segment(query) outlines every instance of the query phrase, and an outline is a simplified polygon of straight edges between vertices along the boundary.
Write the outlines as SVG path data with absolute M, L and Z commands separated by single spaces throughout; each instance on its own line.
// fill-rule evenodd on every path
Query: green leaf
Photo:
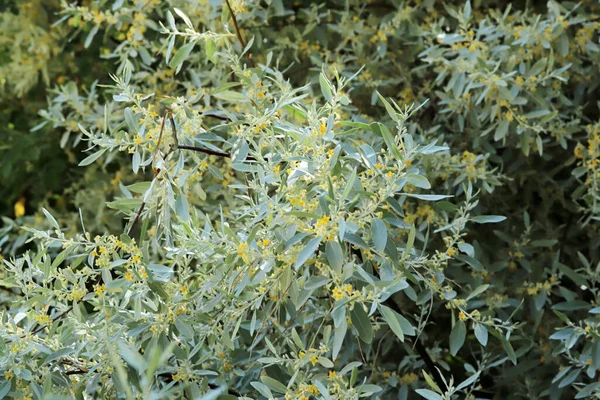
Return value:
M 403 258 L 405 258 L 409 257 L 411 249 L 413 247 L 416 235 L 416 229 L 414 225 L 412 225 L 411 228 L 404 252 Z
M 388 307 L 380 304 L 379 308 L 382 315 L 390 328 L 396 335 L 400 340 L 402 342 L 404 342 L 404 334 L 401 326 L 399 320 L 398 315 L 395 311 Z
M 460 390 L 465 388 L 469 386 L 475 382 L 478 378 L 480 374 L 480 371 L 478 371 L 470 377 L 461 383 L 457 386 L 456 390 Z
M 78 165 L 79 166 L 86 166 L 93 163 L 94 162 L 102 156 L 107 150 L 107 148 L 104 148 L 95 153 L 92 154 L 82 160 Z
M 208 39 L 205 44 L 205 52 L 207 57 L 212 63 L 216 63 L 215 50 L 216 52 L 216 45 L 214 41 L 210 39 Z
M 497 223 L 506 220 L 506 216 L 492 215 L 484 215 L 482 216 L 476 216 L 472 218 L 471 217 L 471 221 L 481 224 L 490 223 Z
M 169 66 L 171 68 L 176 68 L 186 60 L 189 56 L 195 45 L 195 42 L 190 42 L 181 47 L 179 50 L 171 60 L 170 59 Z
M 517 358 L 514 350 L 510 342 L 503 336 L 501 338 L 502 344 L 509 358 L 513 363 L 515 366 L 517 363 Z
M 327 102 L 329 102 L 332 98 L 332 89 L 331 84 L 322 71 L 319 77 L 319 82 L 321 91 L 323 95 Z
M 231 102 L 238 102 L 247 100 L 246 96 L 242 93 L 230 90 L 225 90 L 220 92 L 213 94 L 213 97 L 215 97 L 219 99 Z
M 56 229 L 60 230 L 60 227 L 58 223 L 54 217 L 44 208 L 42 206 L 42 210 L 44 214 L 52 226 Z
M 375 247 L 379 252 L 383 252 L 385 249 L 387 241 L 387 230 L 384 222 L 377 218 L 373 218 L 371 222 L 371 228 L 372 240 Z
M 342 270 L 343 262 L 343 252 L 341 247 L 337 241 L 327 241 L 325 248 L 325 253 L 329 264 L 332 268 L 337 274 L 341 274 Z
M 423 397 L 428 400 L 445 400 L 440 395 L 427 389 L 417 389 L 416 392 Z
M 476 339 L 477 339 L 482 346 L 486 346 L 488 341 L 488 331 L 486 327 L 481 324 L 477 323 L 475 325 L 474 331 Z
M 358 331 L 360 339 L 369 345 L 372 341 L 373 337 L 373 330 L 370 319 L 367 314 L 364 310 L 361 304 L 357 303 L 354 307 L 350 313 L 352 323 Z
M 287 391 L 287 387 L 277 380 L 272 378 L 268 376 L 261 376 L 261 381 L 272 390 L 279 393 L 286 393 Z
M 406 175 L 406 180 L 407 178 L 408 182 L 417 187 L 425 189 L 430 189 L 431 185 L 429 181 L 423 176 L 415 174 L 410 174 Z
M 457 356 L 456 355 L 463 345 L 465 341 L 466 335 L 466 326 L 464 321 L 458 320 L 455 324 L 450 334 L 450 352 L 453 356 Z
M 457 255 L 453 258 L 457 259 L 466 263 L 478 271 L 484 271 L 485 269 L 484 267 L 479 260 L 475 259 L 475 258 L 464 255 Z
M 294 267 L 296 270 L 305 263 L 308 259 L 312 257 L 317 250 L 322 239 L 321 237 L 317 237 L 310 240 L 302 250 L 299 254 Z

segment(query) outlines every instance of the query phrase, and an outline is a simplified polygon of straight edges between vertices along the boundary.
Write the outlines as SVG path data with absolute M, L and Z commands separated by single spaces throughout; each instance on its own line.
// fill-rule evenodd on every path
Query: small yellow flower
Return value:
M 16 218 L 19 218 L 25 215 L 25 197 L 22 196 L 15 204 L 14 207 L 14 213 Z
M 314 366 L 318 363 L 318 359 L 316 355 L 313 355 L 309 360 L 312 365 Z
M 337 378 L 337 375 L 335 371 L 329 371 L 328 377 L 332 380 Z
M 468 318 L 467 317 L 466 315 L 462 310 L 459 314 L 459 320 L 464 321 Z
M 101 285 L 94 285 L 94 289 L 95 293 L 99 296 L 103 294 L 105 291 L 105 285 L 103 284 Z
M 5 371 L 4 375 L 7 380 L 12 379 L 10 378 L 14 377 L 14 373 L 13 373 L 10 371 Z
M 335 301 L 337 301 L 341 300 L 345 296 L 343 291 L 338 287 L 337 287 L 333 289 L 332 293 L 332 297 L 333 297 Z
M 321 123 L 319 127 L 319 131 L 321 135 L 324 135 L 326 132 L 327 128 L 325 124 L 323 123 Z
M 125 277 L 126 280 L 130 282 L 133 280 L 133 274 L 129 271 L 127 271 L 124 277 Z

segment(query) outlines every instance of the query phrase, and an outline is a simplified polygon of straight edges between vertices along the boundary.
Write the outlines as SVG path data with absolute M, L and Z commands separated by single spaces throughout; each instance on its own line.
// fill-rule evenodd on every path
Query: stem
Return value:
M 131 236 L 131 234 L 141 215 L 141 214 L 145 207 L 145 202 L 142 202 L 142 203 L 131 225 L 127 232 L 127 234 L 130 238 Z
M 246 43 L 241 34 L 237 20 L 237 19 L 231 7 L 229 0 L 225 0 L 226 3 L 232 18 L 233 23 L 236 33 L 237 37 L 242 47 L 244 51 L 246 47 Z M 249 52 L 248 51 L 247 56 L 248 60 L 251 67 L 254 68 L 255 66 L 253 62 L 251 53 Z

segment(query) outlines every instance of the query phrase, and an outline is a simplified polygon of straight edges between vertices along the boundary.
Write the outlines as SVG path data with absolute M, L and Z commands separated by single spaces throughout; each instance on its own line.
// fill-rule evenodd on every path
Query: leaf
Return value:
M 457 255 L 453 258 L 455 258 L 466 263 L 478 271 L 484 271 L 485 269 L 479 260 L 475 259 L 475 258 L 464 255 Z
M 119 354 L 128 364 L 136 369 L 140 373 L 144 371 L 146 367 L 146 362 L 143 356 L 137 351 L 133 349 L 128 345 L 123 342 L 119 342 L 118 345 L 119 350 Z
M 190 217 L 189 212 L 189 208 L 188 201 L 185 195 L 186 194 L 180 193 L 177 197 L 175 205 L 176 212 L 183 222 L 188 222 Z
M 268 376 L 261 376 L 261 381 L 272 390 L 273 390 L 279 393 L 286 393 L 287 389 L 285 385 L 284 385 L 280 382 Z
M 91 164 L 102 156 L 107 150 L 107 148 L 104 148 L 95 153 L 92 154 L 82 160 L 78 165 L 79 166 L 86 166 L 90 164 Z
M 360 339 L 369 345 L 372 341 L 373 337 L 373 330 L 370 319 L 367 314 L 364 310 L 361 304 L 357 303 L 354 307 L 350 313 L 352 323 L 358 331 Z
M 471 221 L 481 224 L 490 223 L 497 223 L 506 220 L 506 216 L 492 215 L 485 215 L 483 216 L 476 216 L 472 218 L 471 217 Z
M 90 31 L 87 36 L 84 43 L 84 48 L 88 48 L 93 40 L 99 29 L 99 25 L 95 25 Z
M 216 45 L 214 41 L 210 39 L 208 39 L 205 44 L 205 52 L 207 57 L 211 62 L 216 63 L 215 50 L 216 52 Z
M 274 397 L 269 387 L 262 383 L 258 382 L 251 382 L 250 385 L 256 389 L 261 395 L 267 398 L 272 398 Z
M 388 307 L 380 304 L 379 308 L 382 315 L 390 328 L 396 335 L 400 340 L 402 342 L 404 342 L 404 334 L 401 326 L 399 320 L 398 315 L 395 311 Z
M 237 102 L 244 101 L 246 100 L 246 96 L 242 93 L 230 90 L 224 90 L 224 91 L 217 93 L 213 94 L 213 96 L 219 99 L 232 102 Z
M 502 335 L 501 341 L 502 339 L 502 344 L 509 358 L 513 363 L 515 366 L 517 363 L 517 358 L 513 348 L 510 342 L 503 336 Z
M 474 331 L 476 339 L 477 339 L 482 346 L 486 346 L 488 341 L 488 331 L 486 327 L 481 324 L 477 323 L 475 325 Z
M 420 395 L 428 400 L 445 400 L 440 395 L 434 392 L 427 389 L 417 389 L 416 392 Z
M 188 16 L 179 9 L 178 8 L 174 8 L 175 13 L 180 17 L 181 17 L 184 22 L 190 29 L 194 30 L 194 27 Z
M 6 398 L 5 396 L 9 393 L 11 389 L 12 381 L 10 380 L 5 381 L 0 387 L 0 399 Z
M 408 182 L 417 187 L 425 189 L 430 189 L 431 185 L 429 181 L 423 176 L 416 174 L 407 174 L 405 178 L 409 181 Z
M 387 241 L 387 236 L 388 238 L 386 227 L 383 221 L 374 217 L 371 222 L 371 231 L 373 243 L 375 247 L 379 252 L 383 252 L 385 249 Z
M 327 78 L 326 77 L 322 71 L 319 77 L 319 82 L 321 91 L 323 95 L 327 102 L 329 102 L 332 98 L 332 90 L 331 85 Z
M 475 382 L 478 378 L 481 372 L 479 371 L 461 383 L 457 386 L 456 390 L 460 390 L 465 388 L 469 386 Z
M 63 348 L 51 354 L 46 358 L 45 363 L 48 364 L 55 360 L 63 358 L 75 352 L 75 349 L 71 348 Z
M 125 120 L 131 134 L 132 133 L 136 134 L 139 130 L 138 124 L 136 120 L 135 116 L 131 108 L 127 107 L 124 111 Z
M 334 327 L 334 340 L 332 348 L 332 359 L 334 360 L 336 359 L 343 344 L 344 339 L 347 332 L 347 324 L 345 316 L 341 323 L 336 327 Z
M 403 258 L 407 258 L 410 254 L 410 252 L 414 244 L 414 242 L 416 235 L 416 229 L 414 225 L 411 228 L 407 242 L 404 252 Z
M 44 214 L 54 228 L 59 230 L 60 228 L 59 224 L 58 223 L 54 217 L 44 208 L 42 206 L 42 210 Z
M 465 341 L 466 335 L 466 326 L 464 321 L 458 320 L 455 324 L 450 334 L 450 352 L 454 357 L 462 347 Z
M 447 198 L 454 197 L 451 195 L 430 195 L 418 194 L 402 193 L 403 197 L 404 196 L 415 198 L 422 200 L 431 201 L 436 201 Z
M 317 237 L 310 240 L 302 250 L 299 254 L 294 267 L 296 270 L 305 263 L 308 259 L 312 257 L 317 250 L 322 239 L 321 237 Z
M 186 60 L 189 56 L 195 45 L 195 42 L 190 42 L 180 48 L 179 50 L 171 60 L 170 59 L 169 66 L 171 68 L 176 68 Z
M 473 298 L 484 292 L 488 289 L 490 285 L 488 284 L 483 284 L 485 285 L 481 285 L 474 290 L 466 299 L 468 301 Z
M 325 248 L 325 252 L 327 260 L 332 268 L 336 273 L 341 274 L 342 270 L 343 262 L 343 253 L 341 247 L 337 241 L 327 241 Z

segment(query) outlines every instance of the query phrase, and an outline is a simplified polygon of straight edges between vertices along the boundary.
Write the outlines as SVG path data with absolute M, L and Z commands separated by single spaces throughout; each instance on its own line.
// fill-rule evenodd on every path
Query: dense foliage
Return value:
M 600 188 L 600 103 L 597 94 L 600 81 L 600 6 L 595 2 L 411 1 L 159 0 L 17 0 L 0 4 L 1 203 L 0 258 L 0 397 L 30 399 L 62 398 L 345 399 L 539 399 L 600 398 L 599 246 Z

